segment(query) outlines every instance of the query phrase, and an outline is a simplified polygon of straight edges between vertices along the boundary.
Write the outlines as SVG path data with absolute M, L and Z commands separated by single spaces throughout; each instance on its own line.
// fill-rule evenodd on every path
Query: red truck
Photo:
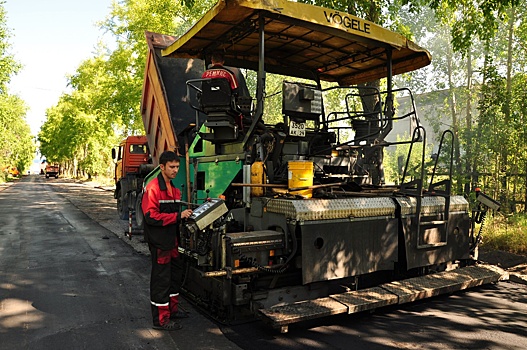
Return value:
M 112 158 L 116 161 L 114 174 L 115 186 L 114 198 L 117 200 L 117 206 L 118 214 L 121 219 L 127 219 L 129 215 L 129 210 L 136 210 L 138 196 L 141 192 L 143 179 L 153 168 L 147 140 L 146 136 L 129 136 L 122 141 L 118 147 L 112 149 Z
M 56 164 L 46 164 L 45 170 L 45 174 L 46 178 L 48 178 L 53 177 L 58 178 L 59 172 L 59 166 Z

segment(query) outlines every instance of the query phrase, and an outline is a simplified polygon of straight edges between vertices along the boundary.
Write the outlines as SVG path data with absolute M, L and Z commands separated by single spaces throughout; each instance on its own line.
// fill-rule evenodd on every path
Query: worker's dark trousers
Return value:
M 177 247 L 168 251 L 161 250 L 154 247 L 150 246 L 150 250 L 152 259 L 152 265 L 150 287 L 151 309 L 152 309 L 153 323 L 156 326 L 162 326 L 169 322 L 171 313 L 177 312 L 179 291 L 179 284 L 177 283 L 175 261 L 178 255 Z

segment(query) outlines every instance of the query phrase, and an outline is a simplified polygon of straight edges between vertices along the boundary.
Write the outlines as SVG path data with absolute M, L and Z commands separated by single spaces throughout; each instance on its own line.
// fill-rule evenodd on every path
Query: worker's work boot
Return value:
M 153 329 L 167 331 L 174 331 L 179 330 L 182 328 L 181 324 L 178 323 L 172 320 L 169 320 L 166 324 L 157 326 L 155 325 L 154 324 Z
M 181 329 L 181 325 L 180 325 L 172 320 L 170 320 L 170 313 L 169 304 L 157 304 L 152 302 L 151 307 L 153 319 L 153 329 L 172 331 L 170 330 L 174 330 Z
M 171 294 L 170 297 L 170 304 L 169 302 L 170 308 L 170 319 L 172 320 L 184 318 L 188 318 L 189 317 L 187 313 L 179 307 L 179 293 L 175 293 L 177 294 Z

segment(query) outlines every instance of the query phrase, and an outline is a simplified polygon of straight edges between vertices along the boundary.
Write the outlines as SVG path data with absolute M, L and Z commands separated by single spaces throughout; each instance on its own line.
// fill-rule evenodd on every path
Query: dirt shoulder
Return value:
M 523 264 L 527 264 L 527 256 L 521 255 L 516 254 L 498 250 L 489 250 L 481 249 L 479 253 L 479 260 L 491 264 L 499 266 L 505 269 L 509 269 L 517 266 Z
M 481 249 L 479 255 L 479 260 L 483 262 L 501 267 L 505 269 L 509 272 L 509 279 L 514 282 L 518 283 L 527 284 L 527 256 L 512 253 L 498 250 L 489 250 Z

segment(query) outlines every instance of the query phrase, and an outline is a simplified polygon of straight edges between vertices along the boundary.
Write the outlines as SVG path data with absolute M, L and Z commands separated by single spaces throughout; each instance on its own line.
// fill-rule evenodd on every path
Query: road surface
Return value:
M 149 301 L 149 257 L 137 252 L 119 238 L 81 211 L 79 207 L 91 207 L 101 218 L 105 214 L 116 214 L 115 206 L 106 199 L 107 193 L 74 183 L 63 184 L 58 180 L 36 176 L 27 176 L 0 192 L 0 349 L 232 349 L 238 349 L 222 335 L 215 324 L 195 312 L 184 324 L 184 330 L 172 333 L 152 330 Z

